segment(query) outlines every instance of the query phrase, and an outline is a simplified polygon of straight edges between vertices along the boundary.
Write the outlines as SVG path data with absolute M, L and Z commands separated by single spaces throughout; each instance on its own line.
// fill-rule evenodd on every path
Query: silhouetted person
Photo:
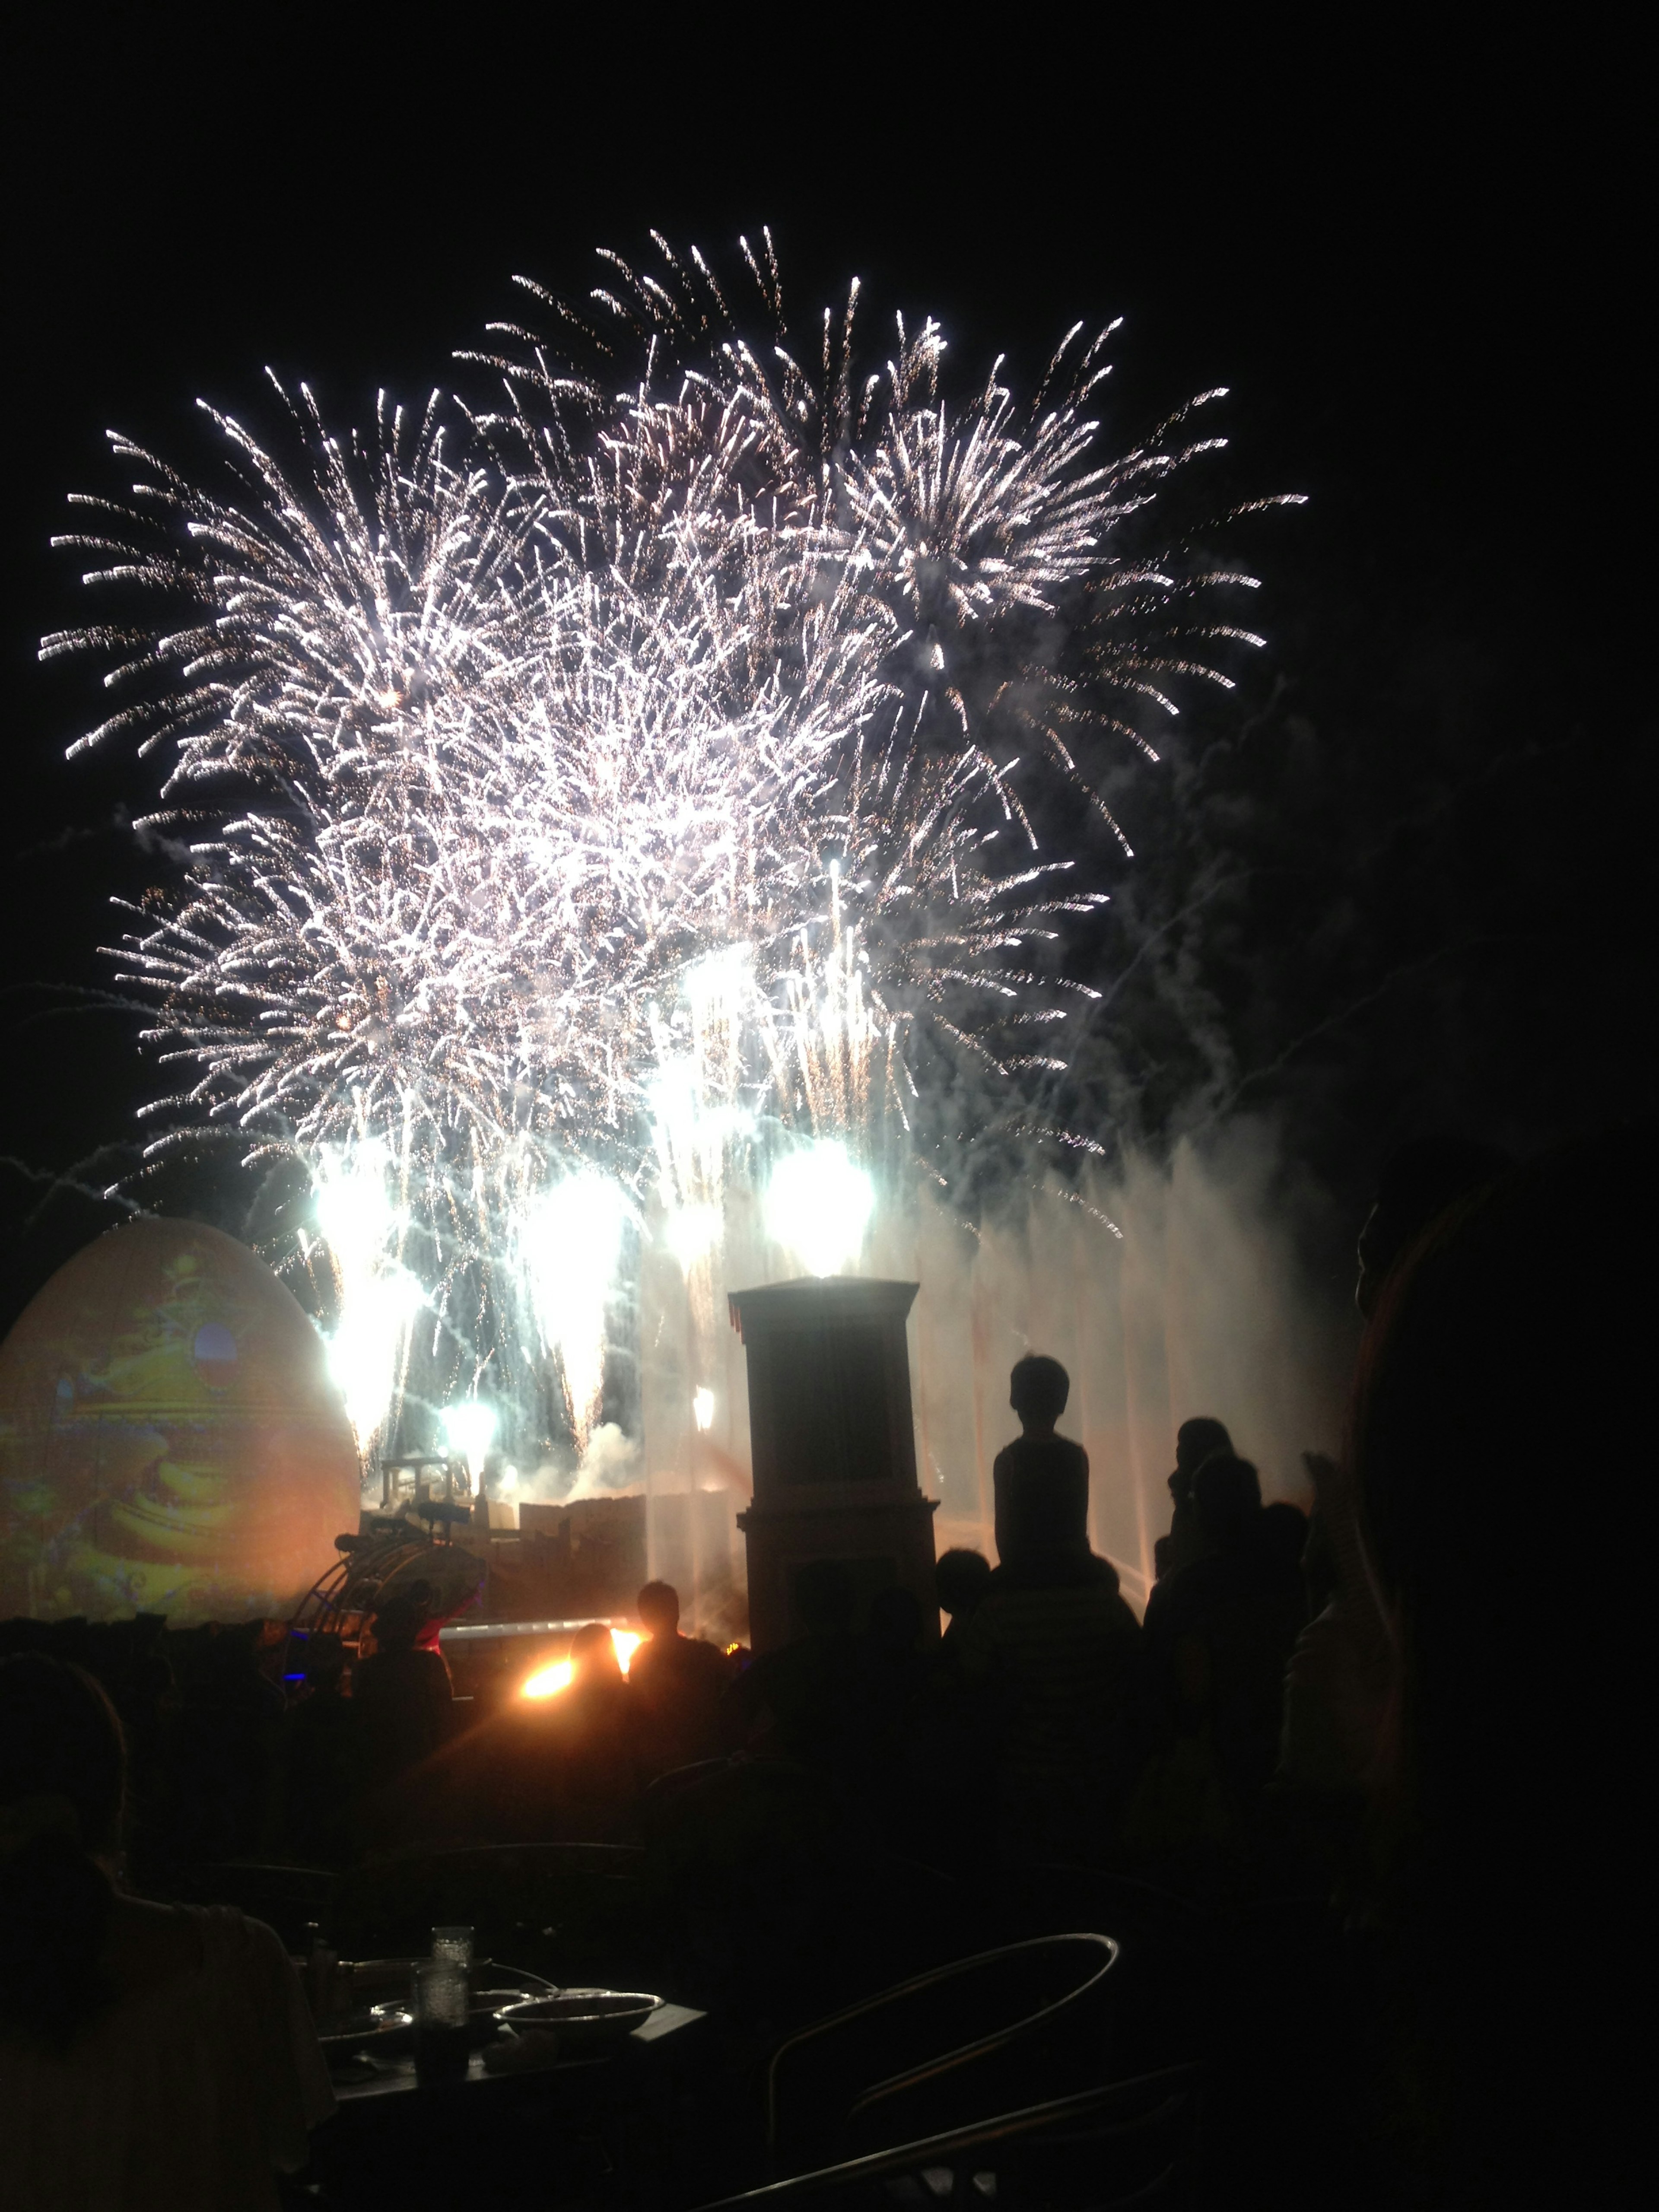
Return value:
M 1109 1562 L 1091 1556 L 1085 1545 L 1060 1554 L 1038 1554 L 1039 1565 L 998 1570 L 963 1633 L 960 1667 L 964 1681 L 982 1694 L 985 1732 L 994 1770 L 998 1835 L 1003 1850 L 1013 1856 L 1088 1862 L 1105 1848 L 1127 1782 L 1138 1623 L 1119 1593 L 1117 1576 Z
M 452 1707 L 452 1689 L 447 1669 L 438 1652 L 422 1648 L 418 1640 L 428 1618 L 424 1599 L 413 1592 L 393 1597 L 374 1618 L 374 1651 L 353 1668 L 352 1694 L 364 1783 L 372 1789 L 391 1784 L 430 1759 L 447 1739 Z
M 923 1626 L 922 1610 L 912 1592 L 901 1587 L 892 1586 L 878 1590 L 872 1599 L 861 1651 L 869 1692 L 881 1710 L 890 1713 L 917 1694 L 926 1681 L 927 1668 L 921 1647 Z
M 796 1570 L 791 1595 L 799 1633 L 791 1644 L 757 1655 L 726 1690 L 721 1718 L 733 1756 L 656 1783 L 645 1802 L 645 1832 L 680 1941 L 690 1947 L 696 1985 L 722 1993 L 722 2002 L 768 2006 L 780 1984 L 811 1987 L 840 1970 L 835 1928 L 868 1923 L 872 1902 L 867 1870 L 869 1743 L 860 1646 L 851 1632 L 855 1602 L 852 1579 L 842 1563 L 819 1559 Z
M 552 1839 L 617 1841 L 631 1812 L 640 1782 L 632 1687 L 623 1674 L 609 1625 L 598 1621 L 583 1626 L 573 1637 L 569 1655 L 574 1674 L 568 1689 L 545 1702 L 545 1720 L 558 1770 L 558 1808 Z
M 0 1875 L 9 1918 L 0 1960 L 0 2196 L 33 2212 L 82 2212 L 86 2207 L 168 2207 L 168 2212 L 222 2212 L 228 2207 L 277 2208 L 274 2171 L 295 2171 L 307 2162 L 307 2131 L 332 2112 L 335 2101 L 296 1976 L 273 1931 L 233 1911 L 151 1905 L 123 1894 L 115 1885 L 125 1766 L 119 1726 L 106 1695 L 82 1670 L 37 1653 L 0 1662 Z
M 1157 1540 L 1154 1547 L 1154 1579 L 1161 1580 L 1198 1557 L 1204 1547 L 1192 1498 L 1192 1480 L 1196 1470 L 1209 1457 L 1234 1450 L 1226 1426 L 1212 1417 L 1194 1417 L 1182 1424 L 1176 1433 L 1176 1468 L 1167 1480 L 1174 1509 L 1170 1534 Z
M 901 1586 L 878 1589 L 870 1601 L 867 1626 L 857 1646 L 860 1665 L 858 1780 L 878 1829 L 895 1846 L 903 1846 L 922 1830 L 915 1788 L 915 1738 L 921 1719 L 920 1708 L 929 1682 L 929 1662 L 922 1650 L 923 1613 L 915 1594 Z
M 1000 1565 L 1018 1570 L 1034 1561 L 1088 1553 L 1089 1463 L 1082 1445 L 1058 1435 L 1055 1426 L 1069 1396 L 1069 1377 L 1060 1362 L 1042 1355 L 1028 1355 L 1015 1364 L 1010 1377 L 1010 1404 L 1021 1420 L 1022 1435 L 997 1455 L 994 1468 L 995 1540 Z
M 1367 1910 L 1383 1937 L 1388 2019 L 1397 2045 L 1392 2124 L 1418 2160 L 1411 2202 L 1442 2205 L 1612 2201 L 1646 2151 L 1644 2100 L 1626 2087 L 1633 2060 L 1626 1960 L 1647 1878 L 1646 1759 L 1632 1753 L 1650 1730 L 1650 1546 L 1596 1540 L 1594 1588 L 1565 1638 L 1553 1632 L 1538 1547 L 1550 1528 L 1635 1529 L 1650 1486 L 1656 1125 L 1650 1121 L 1522 1167 L 1449 1215 L 1400 1263 L 1363 1346 L 1344 1462 L 1321 1468 L 1340 1593 L 1301 1640 L 1292 1668 L 1284 1773 L 1328 1788 L 1333 1752 L 1371 1822 Z
M 795 1611 L 804 1632 L 791 1644 L 756 1657 L 726 1693 L 722 1719 L 729 1737 L 751 1741 L 757 1728 L 770 1723 L 764 1747 L 814 1766 L 839 1771 L 853 1755 L 860 1716 L 861 1668 L 851 1631 L 854 1591 L 846 1567 L 838 1560 L 816 1560 L 798 1568 L 794 1581 Z
M 307 1639 L 304 1692 L 284 1716 L 279 1755 L 279 1829 L 284 1848 L 302 1863 L 331 1867 L 343 1863 L 351 1850 L 350 1808 L 359 1779 L 356 1705 L 344 1694 L 345 1652 L 338 1635 L 318 1632 Z
M 935 1595 L 948 1622 L 932 1659 L 927 1694 L 916 1706 L 911 1746 L 912 1779 L 921 1812 L 910 1855 L 927 1862 L 960 1867 L 980 1864 L 994 1853 L 996 1837 L 985 1813 L 990 1798 L 990 1747 L 985 1719 L 986 1695 L 963 1667 L 963 1645 L 974 1617 L 993 1587 L 993 1569 L 984 1555 L 969 1548 L 952 1548 L 939 1555 L 935 1565 Z
M 712 1644 L 681 1634 L 679 1593 L 666 1582 L 648 1583 L 638 1594 L 635 1608 L 649 1638 L 634 1650 L 628 1681 L 639 1710 L 643 1759 L 651 1771 L 659 1773 L 720 1754 L 720 1705 L 732 1674 L 724 1652 Z
M 939 1557 L 935 1567 L 935 1592 L 939 1608 L 947 1617 L 947 1626 L 941 1639 L 941 1656 L 953 1663 L 967 1623 L 988 1592 L 993 1570 L 982 1553 L 966 1548 L 951 1548 Z
M 1451 1207 L 1498 1181 L 1514 1167 L 1513 1158 L 1498 1146 L 1460 1135 L 1442 1133 L 1408 1140 L 1389 1154 L 1380 1170 L 1375 1200 L 1358 1237 L 1356 1302 L 1362 1316 L 1370 1317 L 1383 1283 L 1397 1261 Z
M 259 1671 L 254 1648 L 258 1623 L 196 1631 L 186 1647 L 178 1701 L 166 1737 L 173 1792 L 170 1817 L 174 1848 L 182 1856 L 202 1863 L 234 1858 L 255 1851 L 266 1820 L 283 1708 L 282 1694 Z
M 1193 1475 L 1192 1497 L 1202 1548 L 1200 1557 L 1155 1586 L 1146 1613 L 1146 1664 L 1159 1725 L 1166 1735 L 1188 1736 L 1206 1730 L 1222 1779 L 1239 1811 L 1248 1811 L 1272 1774 L 1279 1755 L 1285 1666 L 1307 1615 L 1300 1564 L 1307 1523 L 1291 1505 L 1263 1510 L 1256 1468 L 1233 1455 L 1209 1456 Z

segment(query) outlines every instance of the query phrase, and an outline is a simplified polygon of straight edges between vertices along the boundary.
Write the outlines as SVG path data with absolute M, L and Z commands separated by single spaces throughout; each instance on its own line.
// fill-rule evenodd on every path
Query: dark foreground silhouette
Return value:
M 1553 1542 L 1628 1524 L 1652 1301 L 1632 1272 L 1652 1238 L 1647 1133 L 1589 1143 L 1517 1170 L 1479 1150 L 1394 1177 L 1364 1251 L 1370 1314 L 1341 1455 L 1310 1460 L 1314 1514 L 1274 1499 L 1212 1415 L 1182 1422 L 1158 1574 L 1140 1621 L 1088 1540 L 1087 1461 L 1057 1430 L 1066 1389 L 1055 1362 L 1023 1360 L 1010 1389 L 1023 1434 L 998 1460 L 999 1561 L 951 1552 L 938 1562 L 939 1641 L 908 1592 L 880 1591 L 861 1618 L 846 1565 L 820 1560 L 798 1579 L 799 1641 L 751 1658 L 683 1636 L 672 1589 L 641 1592 L 643 1641 L 626 1676 L 602 1625 L 578 1635 L 559 1693 L 455 1700 L 419 1608 L 383 1615 L 365 1661 L 319 1638 L 285 1705 L 256 1631 L 171 1632 L 158 1620 L 0 1626 L 0 1850 L 14 1915 L 0 1978 L 3 2085 L 32 2114 L 5 2176 L 45 2172 L 88 2099 L 154 2062 L 157 2112 L 199 2059 L 200 2019 L 221 2021 L 210 2067 L 258 2071 L 234 2140 L 204 2123 L 191 2140 L 266 2188 L 327 2105 L 280 1944 L 246 1923 L 144 1905 L 112 1887 L 115 1850 L 151 1897 L 258 1906 L 296 1950 L 310 1921 L 354 1956 L 423 1950 L 434 1920 L 474 1921 L 501 1955 L 557 1980 L 653 1988 L 707 2014 L 708 2070 L 686 2094 L 647 2201 L 690 2203 L 775 2178 L 786 2152 L 763 2126 L 768 2064 L 793 2032 L 913 1977 L 953 1994 L 884 2002 L 879 2036 L 916 2059 L 934 2021 L 985 2018 L 986 2055 L 945 2071 L 909 2118 L 948 2131 L 1065 2081 L 1069 2097 L 1191 2066 L 1164 2201 L 1200 2207 L 1401 2206 L 1600 2201 L 1617 2160 L 1627 1991 L 1617 1986 L 1640 1880 L 1632 1561 L 1640 1546 L 1595 1540 L 1596 1575 L 1565 1632 Z M 791 2091 L 823 2157 L 865 2146 L 837 2084 L 878 2046 L 875 2023 L 790 2041 Z M 1045 1989 L 1041 1939 L 1085 1931 L 1117 1946 L 1096 2010 Z M 1032 1961 L 1036 2028 L 1008 2027 L 1024 1966 L 934 1983 L 929 1972 L 999 1949 Z M 207 2166 L 157 2164 L 169 2205 L 205 2202 Z M 386 2185 L 446 2203 L 435 2168 Z M 523 2202 L 544 2201 L 549 2168 L 526 2172 Z M 149 2139 L 104 2130 L 112 2159 Z M 112 1705 L 131 1747 L 123 1789 Z

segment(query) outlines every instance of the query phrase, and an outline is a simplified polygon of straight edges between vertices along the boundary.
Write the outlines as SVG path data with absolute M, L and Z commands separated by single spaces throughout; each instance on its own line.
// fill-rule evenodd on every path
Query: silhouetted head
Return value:
M 118 1846 L 125 1782 L 125 1748 L 117 1715 L 100 1684 L 77 1667 L 38 1652 L 0 1661 L 0 1878 L 14 1921 L 0 1949 L 0 2024 L 50 2042 L 60 2042 L 102 2002 L 106 1992 L 99 1964 L 112 1899 L 109 1878 L 97 1862 L 112 1858 Z
M 1211 1417 L 1195 1417 L 1182 1423 L 1177 1431 L 1176 1456 L 1177 1474 L 1189 1479 L 1205 1461 L 1218 1454 L 1232 1454 L 1233 1447 L 1229 1431 L 1222 1422 Z
M 341 1637 L 331 1632 L 311 1635 L 306 1645 L 304 1671 L 307 1686 L 314 1691 L 330 1692 L 338 1688 L 344 1671 L 345 1654 Z
M 663 1581 L 652 1581 L 641 1589 L 636 1600 L 636 1611 L 642 1626 L 653 1638 L 672 1638 L 678 1631 L 681 1611 L 679 1595 L 673 1586 Z
M 1255 1522 L 1255 1540 L 1263 1559 L 1288 1572 L 1300 1570 L 1310 1533 L 1309 1517 L 1292 1502 L 1280 1500 L 1264 1505 Z
M 835 1560 L 813 1560 L 802 1565 L 797 1571 L 794 1583 L 796 1608 L 802 1626 L 809 1635 L 843 1634 L 850 1626 L 854 1612 L 854 1594 L 851 1578 L 844 1564 Z
M 1255 1465 L 1227 1452 L 1208 1457 L 1193 1476 L 1193 1500 L 1206 1542 L 1211 1548 L 1228 1550 L 1237 1546 L 1261 1506 L 1259 1477 Z
M 258 1672 L 256 1644 L 263 1630 L 261 1622 L 216 1625 L 211 1627 L 200 1652 L 199 1679 L 205 1692 L 210 1695 L 237 1690 Z
M 1358 1271 L 1355 1296 L 1361 1315 L 1370 1317 L 1382 1283 L 1398 1258 L 1452 1206 L 1501 1179 L 1515 1164 L 1510 1155 L 1493 1144 L 1458 1135 L 1434 1135 L 1410 1140 L 1396 1148 L 1385 1161 L 1379 1175 L 1375 1202 L 1361 1230 L 1358 1249 Z
M 1638 1534 L 1651 1482 L 1652 1251 L 1659 1127 L 1651 1121 L 1525 1164 L 1442 1219 L 1389 1277 L 1362 1347 L 1349 1435 L 1367 1559 L 1395 1621 L 1402 1673 L 1397 1779 L 1402 1905 L 1421 1925 L 1411 1966 L 1423 1989 L 1419 2005 L 1456 2088 L 1477 2095 L 1480 2185 L 1437 2201 L 1473 2202 L 1486 2191 L 1492 2147 L 1512 2124 L 1517 2089 L 1559 2111 L 1564 2079 L 1585 2128 L 1601 2125 L 1603 2087 L 1628 2057 L 1603 1939 L 1516 1944 L 1516 1932 L 1542 1897 L 1569 1884 L 1613 1925 L 1642 1880 L 1644 1762 L 1630 1754 L 1650 1731 L 1650 1545 Z M 1538 1573 L 1540 1553 L 1575 1515 L 1595 1532 L 1585 1596 L 1562 1607 Z
M 374 1633 L 377 1649 L 387 1650 L 405 1650 L 412 1649 L 428 1619 L 427 1601 L 421 1585 L 394 1595 L 378 1609 L 374 1618 Z
M 1064 1411 L 1069 1396 L 1069 1376 L 1060 1362 L 1046 1355 L 1030 1354 L 1015 1364 L 1010 1376 L 1010 1406 L 1022 1420 L 1039 1426 L 1052 1425 Z
M 869 1633 L 876 1642 L 899 1652 L 913 1651 L 922 1630 L 921 1609 L 912 1592 L 899 1586 L 890 1586 L 878 1592 L 872 1600 L 869 1613 Z
M 621 1669 L 610 1626 L 602 1622 L 589 1622 L 577 1631 L 572 1639 L 569 1653 L 575 1682 L 622 1680 Z
M 949 1549 L 938 1559 L 935 1570 L 935 1590 L 939 1607 L 952 1619 L 970 1617 L 986 1594 L 992 1571 L 989 1561 L 979 1551 L 965 1548 Z

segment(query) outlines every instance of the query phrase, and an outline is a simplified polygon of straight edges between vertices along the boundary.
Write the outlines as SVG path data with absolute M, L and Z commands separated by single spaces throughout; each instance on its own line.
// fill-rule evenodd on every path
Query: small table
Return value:
M 399 2186 L 427 2212 L 445 2212 L 447 2206 L 545 2207 L 568 2194 L 623 2204 L 654 2203 L 671 2162 L 669 2117 L 702 2038 L 696 2033 L 705 2014 L 665 2001 L 611 2049 L 580 2053 L 534 2069 L 490 2073 L 476 2051 L 463 2077 L 425 2087 L 417 2081 L 412 2054 L 373 2059 L 374 2073 L 334 2082 L 339 2110 L 314 2136 L 311 2175 L 347 2203 Z
M 424 2094 L 443 2095 L 478 2086 L 524 2085 L 639 2062 L 638 2052 L 653 2053 L 706 2017 L 702 2011 L 664 2001 L 637 2027 L 608 2050 L 574 2054 L 543 2067 L 496 2073 L 485 2069 L 483 2051 L 471 2052 L 465 2076 L 447 2083 L 427 2087 Z M 331 2069 L 336 2097 L 342 2107 L 366 2100 L 422 2094 L 412 2054 L 369 2059 L 374 2071 L 357 2077 L 346 2072 L 346 2066 L 358 2062 L 343 2062 L 337 2074 Z

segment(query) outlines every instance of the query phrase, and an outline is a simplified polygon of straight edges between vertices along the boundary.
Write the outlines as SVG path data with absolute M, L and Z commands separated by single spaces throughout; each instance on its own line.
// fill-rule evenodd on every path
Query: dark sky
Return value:
M 110 892 L 138 890 L 158 872 L 125 825 L 154 779 L 120 753 L 70 765 L 63 749 L 98 709 L 91 679 L 36 665 L 38 635 L 80 615 L 73 561 L 46 550 L 67 490 L 114 483 L 100 434 L 116 424 L 186 461 L 199 454 L 196 394 L 258 417 L 262 365 L 313 381 L 336 422 L 364 414 L 377 383 L 421 398 L 526 271 L 580 292 L 594 244 L 641 247 L 647 224 L 713 249 L 769 221 L 796 302 L 811 307 L 860 274 L 874 309 L 938 313 L 966 374 L 999 349 L 1029 374 L 1076 317 L 1126 316 L 1115 422 L 1127 437 L 1194 387 L 1225 381 L 1239 482 L 1310 492 L 1311 506 L 1253 545 L 1272 649 L 1231 709 L 1200 717 L 1159 773 L 1126 775 L 1121 797 L 1140 855 L 1092 958 L 1110 984 L 1115 1106 L 1154 1138 L 1241 1109 L 1272 1115 L 1345 1219 L 1388 1143 L 1418 1128 L 1461 1123 L 1526 1150 L 1644 1103 L 1651 705 L 1638 665 L 1648 431 L 1634 325 L 1645 254 L 1627 145 L 1636 61 L 1582 12 L 1549 48 L 1451 47 L 1381 15 L 1340 47 L 1127 33 L 1100 12 L 999 16 L 994 44 L 974 45 L 969 15 L 915 43 L 867 17 L 843 31 L 814 17 L 798 48 L 713 14 L 658 35 L 625 13 L 566 37 L 562 15 L 453 11 L 430 33 L 413 16 L 283 10 L 83 12 L 9 58 L 3 673 L 9 764 L 0 1121 L 0 1325 L 112 1211 L 79 1194 L 108 1179 L 154 1083 L 130 1015 L 99 1007 Z M 231 1200 L 183 1182 L 167 1202 L 206 1212 Z

